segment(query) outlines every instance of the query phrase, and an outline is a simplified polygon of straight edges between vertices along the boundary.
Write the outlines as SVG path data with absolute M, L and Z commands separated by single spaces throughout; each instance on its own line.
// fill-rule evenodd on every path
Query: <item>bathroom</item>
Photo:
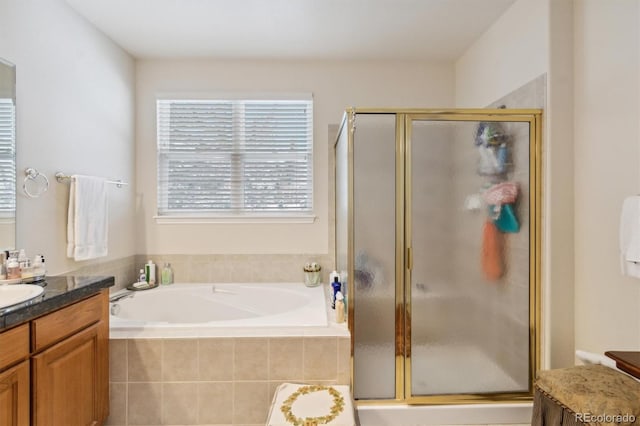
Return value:
M 239 57 L 227 52 L 215 56 L 171 54 L 169 58 L 127 52 L 97 28 L 107 24 L 81 17 L 93 2 L 52 0 L 1 0 L 0 5 L 0 57 L 17 65 L 17 173 L 19 190 L 26 167 L 33 167 L 50 178 L 50 187 L 44 196 L 32 199 L 17 192 L 17 245 L 32 254 L 45 253 L 49 274 L 100 274 L 116 276 L 116 287 L 123 287 L 135 279 L 140 266 L 150 257 L 160 264 L 170 261 L 180 282 L 301 282 L 301 266 L 311 258 L 330 270 L 333 262 L 332 145 L 343 112 L 348 106 L 451 107 L 485 107 L 541 77 L 544 81 L 542 223 L 542 288 L 541 369 L 574 365 L 574 350 L 637 349 L 640 344 L 640 286 L 619 274 L 617 236 L 620 204 L 626 195 L 640 192 L 640 133 L 638 127 L 640 88 L 640 9 L 634 0 L 616 2 L 532 0 L 506 1 L 492 23 L 454 57 L 386 56 L 301 56 L 282 59 Z M 156 219 L 155 99 L 158 92 L 313 92 L 314 102 L 314 222 L 293 224 L 271 223 L 162 223 Z M 122 179 L 129 187 L 109 189 L 109 255 L 96 261 L 75 262 L 65 256 L 68 187 L 52 178 L 58 171 Z M 106 17 L 145 6 L 143 1 L 117 9 L 95 1 Z M 501 423 L 464 418 L 440 423 Z M 352 9 L 345 25 L 358 22 L 358 12 Z M 424 424 L 435 424 L 426 413 Z M 416 2 L 400 2 L 410 9 Z

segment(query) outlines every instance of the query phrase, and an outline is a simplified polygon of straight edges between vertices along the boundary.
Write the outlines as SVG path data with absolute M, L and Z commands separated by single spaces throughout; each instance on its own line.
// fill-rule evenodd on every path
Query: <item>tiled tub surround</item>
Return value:
M 286 382 L 329 384 L 350 384 L 350 338 L 346 325 L 334 323 L 334 312 L 326 302 L 324 306 L 328 321 L 328 326 L 303 326 L 297 321 L 287 326 L 268 326 L 268 316 L 263 326 L 216 326 L 212 324 L 148 324 L 141 328 L 120 327 L 112 323 L 110 368 L 111 412 L 108 425 L 178 425 L 195 424 L 218 425 L 263 425 L 266 419 L 274 391 L 279 384 Z M 306 289 L 321 297 L 328 293 L 328 285 L 322 288 Z M 178 289 L 181 284 L 175 284 L 171 289 Z
M 107 425 L 179 425 L 196 424 L 219 425 L 264 425 L 275 389 L 282 382 L 293 382 L 327 384 L 348 384 L 350 375 L 349 336 L 284 336 L 274 337 L 151 339 L 111 339 L 110 344 L 110 376 L 111 412 Z
M 165 262 L 169 262 L 173 268 L 175 282 L 192 283 L 204 282 L 221 283 L 298 282 L 302 283 L 304 279 L 303 272 L 303 265 L 310 261 L 317 261 L 322 267 L 322 282 L 327 282 L 329 274 L 333 268 L 334 261 L 331 255 L 303 254 L 229 254 L 195 255 L 170 255 L 148 254 L 136 256 L 137 272 L 150 258 L 156 264 L 159 273 Z
M 303 282 L 304 278 L 302 270 L 304 263 L 314 260 L 322 265 L 322 278 L 325 283 L 333 267 L 333 260 L 331 255 L 297 254 L 228 254 L 206 255 L 173 255 L 143 254 L 106 261 L 90 261 L 64 275 L 86 276 L 107 275 L 114 276 L 115 282 L 112 292 L 122 289 L 137 280 L 139 271 L 148 260 L 152 259 L 157 266 L 159 275 L 165 262 L 169 262 L 173 268 L 175 281 L 184 283 L 207 282 Z

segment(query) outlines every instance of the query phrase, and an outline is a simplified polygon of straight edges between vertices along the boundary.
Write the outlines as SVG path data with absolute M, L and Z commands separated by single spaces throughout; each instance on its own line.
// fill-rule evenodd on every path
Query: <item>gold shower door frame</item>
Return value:
M 357 405 L 380 404 L 451 404 L 474 403 L 516 402 L 531 401 L 533 393 L 533 381 L 540 365 L 540 331 L 541 311 L 540 307 L 541 247 L 541 209 L 542 111 L 538 109 L 390 109 L 351 108 L 346 111 L 339 134 L 346 130 L 348 134 L 347 142 L 348 162 L 347 179 L 348 183 L 347 212 L 347 273 L 349 277 L 355 277 L 354 228 L 354 178 L 353 163 L 354 132 L 358 114 L 395 114 L 396 120 L 396 240 L 395 261 L 396 265 L 395 348 L 395 399 L 384 399 L 358 400 Z M 412 260 L 411 238 L 412 234 L 411 201 L 412 186 L 411 177 L 411 167 L 412 125 L 413 121 L 448 121 L 453 122 L 478 121 L 520 122 L 529 124 L 529 185 L 530 189 L 529 240 L 529 392 L 476 394 L 457 394 L 414 396 L 411 392 L 411 357 L 406 348 L 412 347 L 409 323 L 411 316 L 411 282 Z M 348 324 L 351 335 L 351 386 L 354 386 L 354 314 L 357 303 L 356 291 L 351 291 L 348 309 Z

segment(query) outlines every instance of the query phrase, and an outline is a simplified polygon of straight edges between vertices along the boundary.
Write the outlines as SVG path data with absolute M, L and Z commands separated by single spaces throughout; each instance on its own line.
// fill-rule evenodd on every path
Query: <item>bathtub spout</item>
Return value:
M 212 292 L 215 293 L 223 293 L 232 294 L 236 294 L 235 292 L 228 290 L 217 288 L 216 287 L 214 284 L 212 287 Z
M 109 298 L 109 302 L 112 303 L 116 302 L 129 297 L 134 297 L 136 293 L 132 292 L 126 292 L 126 293 L 115 295 Z

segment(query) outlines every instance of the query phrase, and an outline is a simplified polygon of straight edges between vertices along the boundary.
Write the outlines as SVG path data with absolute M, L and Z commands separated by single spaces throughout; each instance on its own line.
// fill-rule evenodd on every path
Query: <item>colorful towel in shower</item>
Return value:
M 491 219 L 487 219 L 484 224 L 483 231 L 483 236 L 481 258 L 482 271 L 485 278 L 490 281 L 496 281 L 503 275 L 503 259 L 502 236 Z
M 503 182 L 493 185 L 483 192 L 483 197 L 487 204 L 500 206 L 504 204 L 511 204 L 516 202 L 518 194 L 518 184 L 515 182 Z
M 500 231 L 504 233 L 518 233 L 520 229 L 512 204 L 506 204 L 501 207 L 498 217 L 494 219 L 494 223 L 498 229 Z

